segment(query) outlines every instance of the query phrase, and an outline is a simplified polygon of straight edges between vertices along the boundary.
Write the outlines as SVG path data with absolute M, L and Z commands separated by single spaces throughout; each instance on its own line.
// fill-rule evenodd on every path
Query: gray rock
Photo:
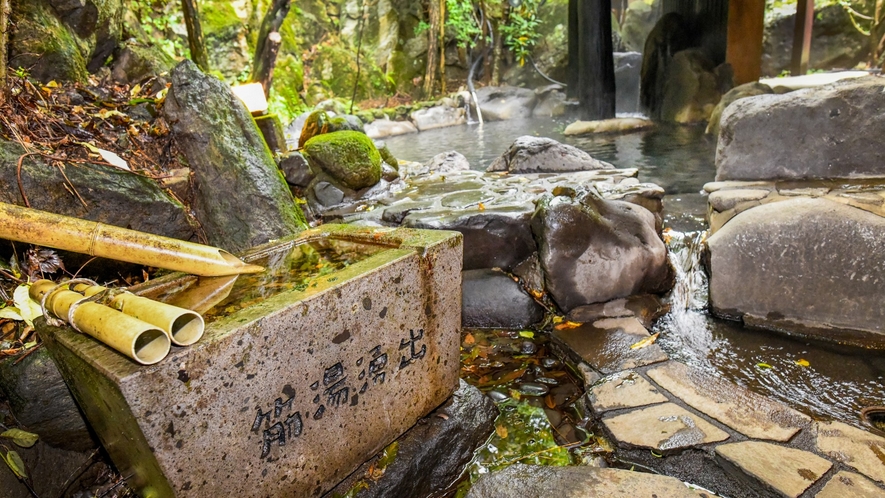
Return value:
M 341 203 L 344 199 L 344 192 L 335 185 L 327 181 L 319 181 L 314 185 L 313 192 L 316 199 L 319 204 L 325 207 L 335 206 Z
M 707 122 L 721 97 L 719 75 L 713 65 L 700 49 L 689 49 L 678 52 L 674 55 L 664 74 L 664 95 L 660 115 L 660 120 L 681 123 Z
M 508 86 L 500 87 L 484 87 L 476 90 L 478 102 L 484 119 L 488 121 L 516 119 L 531 117 L 533 108 L 536 102 L 536 96 L 534 92 L 528 89 Z
M 68 164 L 65 169 L 67 180 L 57 168 L 50 166 L 30 155 L 22 160 L 22 184 L 31 206 L 36 209 L 92 221 L 185 240 L 191 239 L 194 233 L 183 206 L 162 191 L 154 181 L 108 166 L 93 164 L 86 165 Z M 0 139 L 0 201 L 24 206 L 16 178 L 16 165 L 19 158 L 26 151 L 18 144 Z M 68 179 L 86 203 L 88 208 L 68 191 Z
M 537 303 L 508 275 L 500 271 L 491 269 L 466 270 L 462 274 L 462 327 L 526 328 L 539 322 L 544 319 L 544 309 Z
M 475 388 L 461 380 L 459 388 L 445 404 L 426 417 L 398 439 L 398 448 L 395 459 L 386 467 L 382 477 L 376 480 L 365 478 L 371 466 L 377 462 L 377 458 L 366 463 L 326 496 L 343 495 L 360 484 L 364 485 L 358 494 L 362 498 L 435 496 L 445 490 L 462 474 L 464 465 L 471 459 L 476 448 L 483 444 L 494 428 L 494 421 L 498 411 L 491 399 Z
M 462 108 L 456 108 L 443 105 L 422 109 L 412 112 L 410 117 L 415 124 L 419 131 L 465 124 L 466 120 L 465 110 Z
M 118 84 L 134 84 L 148 77 L 167 72 L 173 68 L 176 61 L 160 49 L 140 45 L 133 42 L 128 42 L 115 58 L 111 70 L 111 76 Z
M 437 154 L 424 164 L 414 163 L 401 166 L 401 174 L 406 177 L 411 177 L 425 175 L 432 172 L 445 174 L 450 172 L 465 171 L 470 170 L 470 165 L 466 157 L 456 151 L 450 151 Z
M 90 433 L 86 422 L 58 369 L 45 348 L 40 348 L 15 365 L 16 358 L 8 358 L 0 363 L 0 392 L 7 401 L 16 419 L 26 430 L 38 434 L 41 440 L 55 447 L 70 451 L 86 451 L 96 447 L 97 442 Z
M 468 493 L 466 498 L 541 498 L 554 497 L 587 498 L 603 497 L 610 498 L 648 498 L 657 497 L 680 498 L 698 498 L 699 494 L 690 489 L 679 480 L 668 476 L 617 469 L 582 466 L 559 467 L 516 464 L 504 469 L 484 475 L 476 482 Z
M 722 114 L 725 108 L 735 101 L 741 99 L 754 96 L 774 93 L 772 89 L 767 85 L 755 81 L 740 85 L 728 91 L 721 99 L 714 109 L 710 117 L 705 133 L 718 136 L 720 129 L 720 122 Z
M 376 139 L 418 132 L 418 130 L 414 124 L 409 121 L 393 121 L 386 118 L 384 119 L 378 119 L 364 126 L 365 133 L 371 138 Z
M 467 270 L 497 267 L 508 271 L 528 257 L 537 250 L 530 225 L 532 210 L 528 205 L 524 207 L 502 207 L 488 208 L 480 212 L 469 212 L 463 213 L 458 210 L 445 211 L 431 217 L 415 211 L 404 218 L 402 226 L 413 228 L 422 228 L 460 231 L 464 237 L 464 252 L 463 269 Z
M 539 118 L 550 118 L 562 116 L 566 113 L 565 101 L 567 97 L 565 93 L 561 91 L 559 85 L 554 85 L 560 89 L 555 89 L 544 93 L 540 96 L 538 104 L 534 108 L 532 112 L 532 117 Z
M 869 136 L 882 136 L 885 132 L 885 79 L 871 76 L 843 81 L 822 87 L 797 91 L 782 95 L 765 95 L 743 99 L 730 105 L 723 114 L 716 158 L 717 180 L 745 180 L 835 178 L 856 178 L 885 175 L 885 150 L 877 142 L 869 140 Z
M 613 54 L 614 58 L 614 67 L 616 90 L 616 113 L 633 113 L 640 112 L 639 100 L 640 86 L 640 78 L 642 62 L 642 54 L 638 52 L 617 52 Z M 640 5 L 634 2 L 627 11 L 628 17 L 634 5 Z
M 541 198 L 532 219 L 532 230 L 540 245 L 540 261 L 545 272 L 548 291 L 557 304 L 566 312 L 580 305 L 607 301 L 640 293 L 662 293 L 673 286 L 673 271 L 667 260 L 666 249 L 655 228 L 655 217 L 646 209 L 623 201 L 607 201 L 587 191 L 574 198 L 548 195 Z
M 882 324 L 885 319 L 885 310 L 881 305 L 885 297 L 885 269 L 879 259 L 868 255 L 882 254 L 885 248 L 885 219 L 871 213 L 825 199 L 797 198 L 756 207 L 738 214 L 708 239 L 708 267 L 710 275 L 710 301 L 713 311 L 720 316 L 735 318 L 742 316 L 756 326 L 821 336 L 833 340 L 849 341 L 862 338 L 885 342 Z
M 648 2 L 630 2 L 628 7 L 624 14 L 624 19 L 621 25 L 620 36 L 623 44 L 626 49 L 633 52 L 642 52 L 644 48 L 647 38 L 657 22 L 660 9 L 660 1 L 657 0 L 650 5 Z
M 504 171 L 510 173 L 526 173 L 565 172 L 610 169 L 614 168 L 611 164 L 597 160 L 585 152 L 573 146 L 560 143 L 553 139 L 529 136 L 521 136 L 515 140 L 508 150 L 488 167 L 488 171 Z
M 315 176 L 310 169 L 307 161 L 300 152 L 293 151 L 288 153 L 280 160 L 279 165 L 288 183 L 294 185 L 301 187 L 306 187 Z
M 172 71 L 172 83 L 163 108 L 163 114 L 194 175 L 195 198 L 193 206 L 211 244 L 233 252 L 239 252 L 262 243 L 296 233 L 306 227 L 302 213 L 296 204 L 254 121 L 245 107 L 222 81 L 202 73 L 193 62 L 185 60 Z
M 537 253 L 533 253 L 530 257 L 513 268 L 512 273 L 520 279 L 520 283 L 527 289 L 533 292 L 544 292 L 544 276 Z

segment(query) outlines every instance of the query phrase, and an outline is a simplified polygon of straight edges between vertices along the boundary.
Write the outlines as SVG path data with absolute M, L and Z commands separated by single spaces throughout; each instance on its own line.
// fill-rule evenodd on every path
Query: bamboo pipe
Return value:
M 228 297 L 232 290 L 238 276 L 225 276 L 221 277 L 211 277 L 199 278 L 197 282 L 182 291 L 175 294 L 170 298 L 168 304 L 188 309 L 200 314 L 205 313 Z
M 114 309 L 92 302 L 80 302 L 87 298 L 79 293 L 60 287 L 48 280 L 40 280 L 32 284 L 29 293 L 32 299 L 42 301 L 46 294 L 52 292 L 46 299 L 46 308 L 78 330 L 93 337 L 144 366 L 154 364 L 164 359 L 171 349 L 171 342 L 168 336 L 163 330 Z
M 123 313 L 158 327 L 167 333 L 172 343 L 179 346 L 186 346 L 194 344 L 202 337 L 204 330 L 204 320 L 199 314 L 192 311 L 149 299 L 125 291 L 110 296 L 107 305 Z M 88 297 L 107 291 L 108 288 L 101 286 L 92 286 L 85 284 L 76 284 L 73 290 Z
M 224 250 L 212 247 L 80 219 L 60 215 L 0 202 L 0 238 L 49 247 L 143 265 L 179 271 L 202 276 L 221 276 L 248 273 L 257 273 L 263 271 L 262 267 L 245 263 Z

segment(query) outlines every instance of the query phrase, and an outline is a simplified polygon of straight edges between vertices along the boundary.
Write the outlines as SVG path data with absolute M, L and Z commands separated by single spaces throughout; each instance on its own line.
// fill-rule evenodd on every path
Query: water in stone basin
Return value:
M 662 332 L 658 341 L 670 356 L 780 400 L 816 418 L 840 420 L 858 426 L 860 411 L 864 406 L 885 404 L 881 388 L 885 375 L 885 352 L 855 349 L 787 337 L 776 333 L 751 330 L 736 323 L 713 318 L 706 311 L 706 291 L 696 252 L 686 250 L 680 236 L 671 241 L 676 263 L 681 266 L 686 258 L 694 259 L 694 264 L 681 282 L 675 302 L 689 304 L 667 317 L 657 328 Z M 651 130 L 632 134 L 568 137 L 561 135 L 566 123 L 542 119 L 526 119 L 444 128 L 386 139 L 387 145 L 398 158 L 423 162 L 439 152 L 456 150 L 466 156 L 474 170 L 483 170 L 509 147 L 515 138 L 524 135 L 544 136 L 579 147 L 593 156 L 622 168 L 638 167 L 641 180 L 659 184 L 666 189 L 665 212 L 671 224 L 685 220 L 666 211 L 675 206 L 689 211 L 695 228 L 706 207 L 706 201 L 698 193 L 703 185 L 714 178 L 715 138 L 703 135 L 703 127 L 659 126 Z

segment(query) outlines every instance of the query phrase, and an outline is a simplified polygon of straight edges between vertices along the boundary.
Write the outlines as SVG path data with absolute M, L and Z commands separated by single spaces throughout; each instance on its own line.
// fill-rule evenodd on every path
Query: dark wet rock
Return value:
M 606 302 L 580 306 L 571 310 L 567 316 L 568 321 L 583 323 L 590 323 L 607 318 L 621 318 L 636 317 L 644 327 L 650 328 L 655 321 L 669 311 L 669 305 L 665 304 L 659 296 L 651 294 L 641 294 Z
M 462 326 L 469 327 L 525 328 L 539 322 L 544 318 L 544 310 L 513 279 L 503 272 L 489 269 L 466 270 L 462 274 Z
M 541 364 L 544 368 L 551 369 L 557 367 L 561 363 L 558 359 L 549 357 L 541 360 Z
M 420 132 L 432 129 L 465 124 L 466 120 L 465 110 L 462 108 L 457 108 L 444 105 L 417 110 L 411 113 L 410 117 Z
M 363 133 L 348 130 L 328 133 L 315 136 L 304 144 L 303 149 L 305 155 L 312 166 L 324 171 L 348 188 L 358 190 L 377 184 L 381 177 L 381 157 L 371 140 Z
M 673 286 L 673 271 L 667 259 L 665 246 L 656 231 L 654 217 L 648 210 L 626 202 L 605 200 L 588 191 L 575 198 L 547 195 L 539 200 L 537 210 L 532 219 L 532 231 L 540 243 L 539 257 L 545 273 L 548 291 L 559 306 L 566 312 L 580 305 L 607 301 L 643 292 L 662 293 Z
M 538 292 L 543 292 L 545 288 L 543 271 L 541 268 L 537 253 L 533 253 L 530 257 L 517 265 L 512 271 L 513 275 L 517 276 L 520 280 L 521 285 L 529 291 Z
M 536 103 L 536 94 L 530 89 L 508 86 L 500 87 L 485 87 L 477 89 L 476 94 L 484 120 L 491 121 L 527 118 L 531 117 L 533 108 Z
M 537 383 L 524 382 L 518 385 L 518 389 L 521 394 L 529 396 L 537 396 L 535 397 L 545 396 L 549 391 L 549 387 L 543 384 Z
M 561 356 L 576 364 L 584 362 L 594 369 L 605 374 L 615 373 L 623 370 L 665 361 L 669 358 L 658 345 L 654 343 L 641 348 L 632 349 L 630 346 L 650 337 L 649 331 L 635 317 L 627 318 L 609 318 L 587 323 L 574 328 L 569 328 L 553 331 L 552 338 L 555 349 L 559 351 Z
M 640 112 L 639 100 L 640 84 L 640 77 L 642 62 L 642 54 L 638 52 L 614 52 L 614 67 L 616 90 L 616 113 L 633 113 Z M 633 4 L 629 7 L 633 9 Z M 628 16 L 630 11 L 628 8 Z
M 205 75 L 192 62 L 185 60 L 172 71 L 172 83 L 163 108 L 163 114 L 194 175 L 194 197 L 193 208 L 205 231 L 210 243 L 233 252 L 239 252 L 265 242 L 298 232 L 307 225 L 249 112 L 224 83 L 214 77 Z
M 562 144 L 552 139 L 540 137 L 523 136 L 516 139 L 507 151 L 493 162 L 488 168 L 489 172 L 500 171 L 511 173 L 555 173 L 577 171 L 613 169 L 612 165 L 595 159 L 585 152 L 573 146 Z
M 863 338 L 885 344 L 882 324 L 885 319 L 885 310 L 882 306 L 885 272 L 879 260 L 868 256 L 885 252 L 885 219 L 874 214 L 825 199 L 797 198 L 753 208 L 738 214 L 708 239 L 708 267 L 710 275 L 710 301 L 713 312 L 722 317 L 741 318 L 755 326 L 818 336 L 832 340 L 864 343 Z
M 119 51 L 111 67 L 111 77 L 119 84 L 134 84 L 146 78 L 170 71 L 175 65 L 176 61 L 163 51 L 157 48 L 143 46 L 134 42 L 128 42 Z
M 0 363 L 0 392 L 8 402 L 17 422 L 21 424 L 25 430 L 38 434 L 41 440 L 52 446 L 71 451 L 87 451 L 96 447 L 98 443 L 91 434 L 84 418 L 53 361 L 44 347 L 28 356 L 16 364 L 17 358 L 8 358 Z
M 530 341 L 523 341 L 520 345 L 520 354 L 531 355 L 537 353 L 537 346 L 534 342 Z
M 403 221 L 402 226 L 413 228 L 452 230 L 461 232 L 464 237 L 464 270 L 496 267 L 509 270 L 527 258 L 537 250 L 530 225 L 532 210 L 528 205 L 523 207 L 489 207 L 480 211 L 455 210 L 438 212 L 432 217 L 420 212 L 410 213 Z
M 116 168 L 97 164 L 82 165 L 73 163 L 65 165 L 66 179 L 58 169 L 47 164 L 31 155 L 23 159 L 21 173 L 24 190 L 32 207 L 39 210 L 185 240 L 193 238 L 194 230 L 188 220 L 183 206 L 168 195 L 152 180 L 126 172 Z M 26 151 L 18 144 L 0 139 L 0 201 L 18 205 L 26 204 L 20 194 L 16 176 L 17 161 Z M 68 179 L 89 207 L 84 206 L 68 189 Z
M 778 95 L 765 95 L 743 99 L 729 106 L 723 114 L 716 158 L 717 180 L 742 180 L 885 177 L 885 150 L 867 137 L 885 135 L 885 84 L 880 77 L 870 76 L 840 82 L 830 85 Z
M 344 199 L 344 192 L 332 183 L 324 181 L 318 181 L 313 189 L 314 196 L 319 204 L 323 206 L 335 206 L 342 203 Z
M 58 497 L 62 496 L 76 498 L 93 497 L 97 495 L 85 491 L 71 494 L 73 490 L 82 489 L 101 479 L 102 472 L 106 475 L 113 471 L 101 461 L 100 453 L 72 451 L 54 447 L 39 440 L 34 446 L 27 449 L 9 444 L 19 455 L 24 463 L 30 478 L 30 483 L 34 491 L 33 495 L 22 481 L 18 480 L 5 464 L 0 469 L 0 492 L 4 498 Z
M 772 89 L 768 85 L 753 81 L 736 87 L 728 91 L 721 99 L 714 109 L 710 117 L 705 133 L 718 136 L 720 129 L 720 122 L 722 114 L 725 108 L 735 101 L 749 97 L 774 93 Z
M 499 403 L 511 399 L 508 395 L 496 390 L 492 390 L 487 393 L 487 396 L 493 400 L 494 402 Z
M 476 448 L 483 444 L 493 429 L 498 410 L 490 399 L 477 389 L 461 380 L 459 388 L 448 401 L 435 411 L 420 421 L 411 429 L 398 439 L 398 449 L 395 459 L 385 469 L 383 476 L 376 480 L 365 477 L 378 458 L 368 461 L 326 496 L 342 496 L 361 482 L 366 486 L 358 492 L 360 497 L 406 497 L 435 496 L 447 489 L 461 474 Z
M 306 187 L 315 176 L 310 169 L 307 161 L 300 152 L 295 151 L 287 153 L 280 161 L 279 165 L 288 183 L 301 187 Z
M 678 479 L 661 475 L 616 469 L 581 466 L 557 467 L 516 464 L 497 471 L 484 475 L 475 483 L 467 494 L 467 498 L 526 498 L 559 497 L 590 498 L 595 497 L 618 498 L 658 497 L 679 498 L 698 498 L 699 494 L 689 488 Z

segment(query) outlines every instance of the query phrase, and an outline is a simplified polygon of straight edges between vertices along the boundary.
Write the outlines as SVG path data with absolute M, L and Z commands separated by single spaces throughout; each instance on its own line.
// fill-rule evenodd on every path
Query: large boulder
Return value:
M 871 76 L 838 82 L 828 86 L 803 90 L 781 95 L 764 95 L 740 100 L 727 107 L 723 113 L 716 156 L 717 180 L 806 179 L 811 178 L 859 178 L 885 175 L 885 151 L 877 141 L 871 138 L 885 135 L 885 78 Z
M 727 107 L 732 103 L 738 100 L 749 97 L 774 93 L 770 86 L 755 81 L 740 85 L 728 91 L 721 99 L 714 109 L 710 117 L 705 133 L 718 136 L 720 129 L 720 122 L 723 111 Z
M 410 117 L 415 124 L 417 129 L 421 131 L 464 124 L 467 122 L 465 111 L 463 108 L 457 108 L 444 105 L 417 110 L 412 112 Z
M 423 419 L 388 448 L 385 455 L 368 461 L 327 495 L 330 496 L 351 496 L 350 491 L 362 498 L 408 497 L 437 496 L 449 488 L 458 478 L 478 447 L 484 443 L 493 429 L 498 410 L 490 398 L 474 387 L 461 380 L 459 388 L 447 402 Z
M 624 19 L 620 27 L 620 36 L 622 44 L 626 50 L 634 52 L 641 52 L 644 48 L 646 40 L 654 27 L 658 19 L 660 10 L 659 5 L 654 5 L 660 1 L 647 2 L 643 0 L 629 2 L 629 5 L 624 14 Z
M 296 233 L 306 227 L 303 215 L 294 200 L 284 179 L 248 110 L 223 82 L 212 76 L 205 75 L 191 62 L 187 60 L 178 65 L 171 73 L 172 84 L 163 108 L 163 114 L 194 175 L 194 209 L 205 231 L 210 243 L 233 252 L 239 252 L 262 243 Z
M 497 328 L 527 328 L 540 322 L 544 317 L 544 309 L 528 295 L 514 279 L 502 271 L 494 269 L 477 269 L 462 272 L 462 327 Z
M 184 240 L 192 239 L 194 232 L 183 205 L 165 193 L 154 181 L 113 167 L 96 164 L 82 164 L 70 163 L 66 165 L 64 174 L 57 168 L 49 165 L 34 156 L 22 158 L 21 167 L 22 186 L 31 206 L 35 209 Z M 17 178 L 17 165 L 19 158 L 27 152 L 17 143 L 0 140 L 0 201 L 11 204 L 25 205 L 19 189 Z M 85 205 L 69 191 L 72 186 Z
M 673 284 L 673 271 L 668 261 L 666 248 L 655 228 L 655 216 L 645 208 L 626 202 L 605 200 L 588 190 L 573 197 L 547 195 L 541 198 L 532 219 L 532 230 L 540 245 L 539 255 L 549 293 L 562 310 L 567 312 L 580 305 L 603 302 L 640 293 L 660 293 L 669 290 Z
M 664 92 L 659 115 L 661 120 L 685 124 L 708 121 L 715 107 L 721 98 L 723 86 L 730 86 L 725 75 L 704 54 L 700 49 L 688 49 L 676 53 L 668 65 L 664 74 Z
M 411 121 L 394 121 L 386 118 L 384 119 L 377 119 L 364 127 L 366 133 L 370 138 L 377 139 L 406 134 L 415 133 L 419 130 Z
M 516 139 L 507 151 L 493 162 L 488 168 L 489 172 L 500 171 L 511 173 L 554 173 L 578 171 L 610 169 L 614 168 L 611 164 L 595 159 L 585 152 L 571 145 L 563 144 L 548 138 L 528 136 L 523 136 Z
M 535 92 L 528 89 L 509 86 L 501 87 L 485 87 L 477 89 L 476 93 L 483 119 L 489 121 L 530 118 L 537 99 Z
M 365 134 L 355 131 L 338 131 L 315 136 L 304 144 L 304 152 L 312 166 L 325 172 L 348 188 L 355 190 L 371 187 L 381 179 L 381 159 L 380 154 L 371 139 Z
M 813 24 L 811 48 L 809 56 L 809 69 L 826 70 L 852 68 L 869 56 L 869 39 L 854 27 L 851 16 L 838 2 L 820 5 L 824 2 L 818 2 Z M 772 11 L 766 18 L 763 39 L 763 52 L 761 64 L 762 74 L 774 77 L 790 69 L 794 31 L 796 20 L 796 3 L 789 4 L 785 2 L 783 6 Z M 857 8 L 857 1 L 852 6 Z
M 872 213 L 824 199 L 799 198 L 755 207 L 737 215 L 708 239 L 708 268 L 710 276 L 710 303 L 715 314 L 729 318 L 743 318 L 746 323 L 778 330 L 819 335 L 830 340 L 851 341 L 865 335 L 881 344 L 885 343 L 885 285 L 885 269 L 877 255 L 885 253 L 885 219 Z

